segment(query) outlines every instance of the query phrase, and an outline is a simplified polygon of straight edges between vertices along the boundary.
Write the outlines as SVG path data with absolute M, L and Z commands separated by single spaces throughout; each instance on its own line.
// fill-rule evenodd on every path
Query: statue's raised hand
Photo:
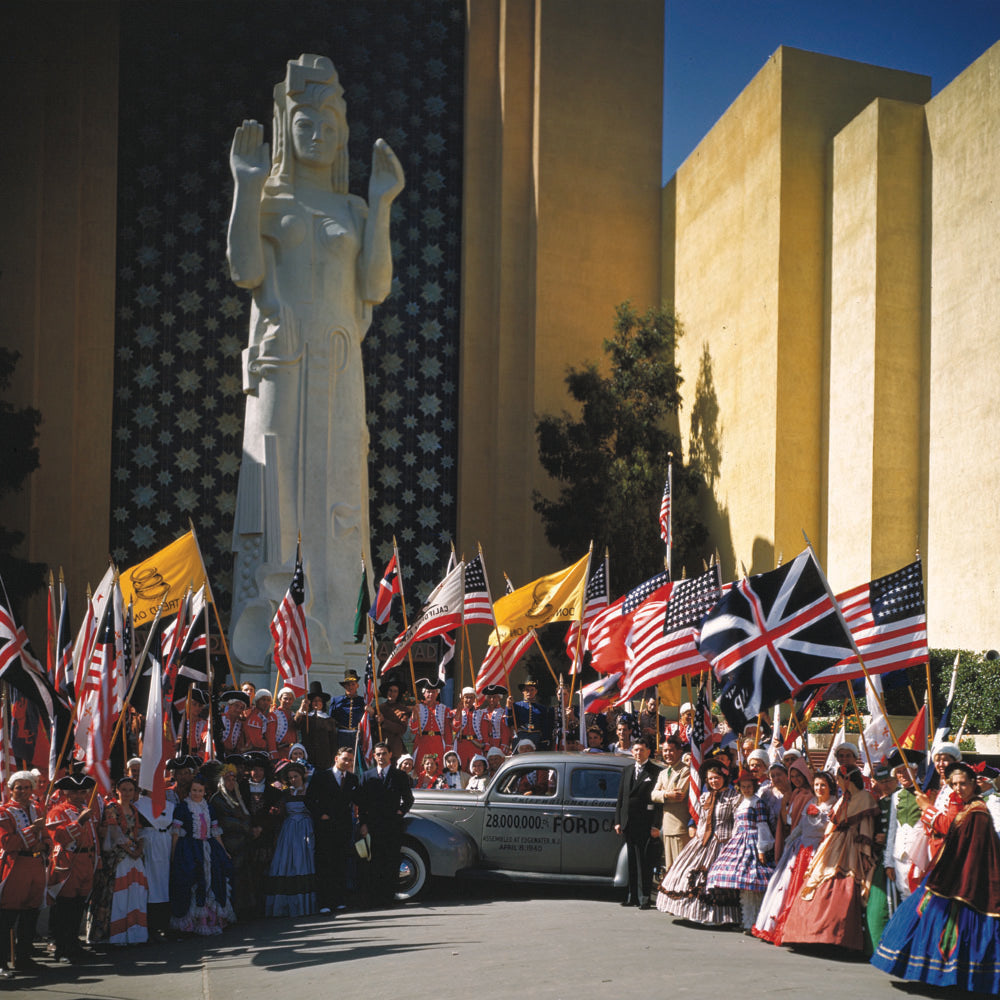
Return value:
M 252 120 L 246 120 L 236 129 L 230 153 L 230 165 L 232 174 L 237 184 L 246 181 L 262 184 L 270 170 L 271 162 L 269 145 L 263 141 L 264 132 L 261 124 Z
M 403 169 L 396 155 L 385 141 L 379 137 L 374 144 L 372 158 L 372 169 L 369 185 L 369 204 L 373 206 L 380 200 L 390 202 L 402 191 L 405 184 Z

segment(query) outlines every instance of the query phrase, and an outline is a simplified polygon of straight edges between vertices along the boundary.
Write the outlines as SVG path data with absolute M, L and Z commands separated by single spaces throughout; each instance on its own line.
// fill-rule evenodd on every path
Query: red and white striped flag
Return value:
M 647 599 L 635 612 L 626 645 L 626 667 L 621 696 L 622 702 L 634 698 L 641 691 L 679 675 L 697 673 L 712 666 L 698 650 L 696 643 L 701 623 L 721 596 L 719 569 L 717 565 L 693 579 L 678 581 L 664 594 Z
M 606 554 L 605 560 L 590 576 L 585 591 L 584 608 L 581 622 L 572 622 L 567 630 L 565 648 L 570 661 L 570 674 L 576 674 L 580 672 L 584 649 L 584 641 L 594 620 L 608 606 L 609 600 L 608 573 L 608 559 Z
M 484 624 L 495 628 L 495 622 L 482 554 L 480 551 L 476 557 L 465 565 L 464 578 L 464 599 L 463 614 L 464 624 Z
M 300 550 L 297 546 L 295 570 L 288 591 L 280 604 L 270 627 L 274 642 L 274 658 L 276 667 L 283 684 L 291 689 L 297 697 L 304 696 L 308 689 L 308 670 L 312 663 L 304 610 L 304 588 L 305 582 Z
M 662 496 L 659 514 L 659 524 L 661 537 L 669 553 L 672 546 L 671 496 L 672 464 L 669 469 Z
M 697 823 L 699 816 L 699 808 L 701 792 L 700 768 L 714 745 L 714 727 L 711 712 L 712 697 L 711 674 L 710 670 L 700 688 L 696 703 L 694 717 L 691 729 L 689 794 L 688 798 L 690 815 Z
M 507 683 L 507 676 L 535 641 L 535 634 L 532 629 L 522 635 L 509 640 L 498 646 L 488 646 L 486 654 L 477 674 L 475 686 L 477 694 L 481 694 L 488 685 Z
M 78 730 L 78 742 L 84 746 L 88 772 L 95 778 L 100 795 L 110 795 L 112 791 L 109 763 L 112 735 L 116 719 L 114 711 L 116 660 L 116 638 L 114 600 L 105 602 L 103 617 L 96 636 L 83 693 L 81 720 L 85 725 L 82 741 Z

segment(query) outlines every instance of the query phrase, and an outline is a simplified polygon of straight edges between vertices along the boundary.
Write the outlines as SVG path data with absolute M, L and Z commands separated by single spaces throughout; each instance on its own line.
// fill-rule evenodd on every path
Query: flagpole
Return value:
M 378 673 L 375 667 L 375 648 L 374 641 L 373 622 L 370 616 L 366 616 L 369 642 L 369 654 L 372 664 L 372 679 L 375 710 L 375 714 L 379 736 L 379 741 L 382 742 L 383 738 L 378 700 L 378 684 L 376 680 Z
M 399 593 L 401 601 L 401 606 L 403 618 L 404 636 L 409 627 L 403 586 L 402 584 L 403 578 L 400 559 L 398 553 L 397 543 L 395 535 L 393 535 L 393 550 L 396 563 L 396 569 L 399 580 Z M 417 696 L 417 692 L 414 663 L 413 664 L 412 647 L 407 647 L 407 655 L 410 669 L 412 689 L 415 698 Z
M 865 758 L 867 759 L 871 771 L 874 772 L 875 763 L 867 745 L 864 733 L 864 726 L 859 712 L 852 681 L 848 680 L 847 684 L 852 704 L 855 717 L 858 725 L 860 740 Z M 875 693 L 873 684 L 870 689 Z
M 578 667 L 577 672 L 571 675 L 571 685 L 569 693 L 569 700 L 571 704 L 575 685 L 577 675 L 582 676 L 582 664 L 580 660 L 580 650 L 582 641 L 583 621 L 586 611 L 586 589 L 589 582 L 593 545 L 593 540 L 591 539 L 588 550 L 588 560 L 584 577 L 584 591 L 581 602 L 580 617 L 577 640 L 577 654 L 576 663 Z M 606 586 L 610 583 L 606 569 L 605 576 Z
M 230 653 L 221 622 L 208 575 L 205 567 L 193 522 L 189 517 L 189 527 L 199 556 L 206 589 L 206 597 L 213 609 L 219 631 L 220 638 L 226 659 L 234 690 L 238 688 Z M 206 637 L 208 618 L 206 614 Z
M 673 497 L 672 472 L 673 454 L 671 450 L 668 454 L 668 494 L 669 498 L 668 519 L 668 535 L 665 561 L 668 578 L 672 580 L 672 519 Z
M 811 542 L 803 530 L 803 536 L 815 562 L 821 579 L 847 635 L 867 681 L 871 682 L 871 677 L 852 633 L 848 627 L 841 608 L 832 590 L 812 547 Z M 872 691 L 881 710 L 894 745 L 915 786 L 917 781 L 908 759 L 900 744 L 890 720 L 883 698 L 872 685 Z

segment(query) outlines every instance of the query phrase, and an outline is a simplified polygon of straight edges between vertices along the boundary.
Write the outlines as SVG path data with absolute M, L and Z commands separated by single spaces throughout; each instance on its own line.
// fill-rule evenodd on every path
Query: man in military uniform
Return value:
M 536 680 L 529 676 L 519 686 L 523 699 L 513 705 L 514 728 L 518 740 L 529 738 L 539 750 L 551 750 L 555 719 L 553 710 L 537 702 L 538 685 Z
M 354 752 L 356 745 L 358 727 L 366 707 L 364 699 L 358 692 L 360 677 L 354 669 L 350 669 L 340 683 L 344 689 L 344 694 L 334 699 L 332 703 L 330 715 L 337 727 L 337 743 L 339 747 L 348 747 Z

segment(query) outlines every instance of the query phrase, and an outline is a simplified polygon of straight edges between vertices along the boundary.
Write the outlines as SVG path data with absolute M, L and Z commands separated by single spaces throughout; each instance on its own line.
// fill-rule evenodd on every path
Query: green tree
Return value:
M 567 561 L 580 557 L 593 539 L 596 559 L 609 549 L 614 590 L 623 590 L 662 570 L 665 551 L 659 535 L 658 514 L 670 456 L 673 452 L 673 574 L 679 578 L 683 566 L 690 574 L 700 571 L 707 531 L 699 517 L 697 499 L 703 482 L 697 471 L 683 464 L 679 439 L 675 431 L 682 379 L 673 357 L 682 329 L 673 312 L 657 307 L 639 315 L 628 302 L 617 307 L 613 336 L 603 342 L 609 371 L 604 375 L 593 361 L 579 369 L 569 368 L 565 380 L 570 396 L 580 405 L 580 417 L 543 415 L 536 424 L 540 462 L 551 478 L 561 486 L 554 499 L 535 491 L 534 508 L 541 515 L 547 539 Z
M 34 444 L 41 418 L 40 412 L 30 407 L 18 408 L 0 398 L 0 499 L 21 489 L 25 480 L 39 465 L 39 452 Z M 23 532 L 0 526 L 0 573 L 11 600 L 18 605 L 28 596 L 44 586 L 45 564 L 26 560 L 14 553 L 24 540 Z M 0 392 L 5 393 L 10 388 L 15 368 L 20 356 L 18 352 L 0 348 Z

